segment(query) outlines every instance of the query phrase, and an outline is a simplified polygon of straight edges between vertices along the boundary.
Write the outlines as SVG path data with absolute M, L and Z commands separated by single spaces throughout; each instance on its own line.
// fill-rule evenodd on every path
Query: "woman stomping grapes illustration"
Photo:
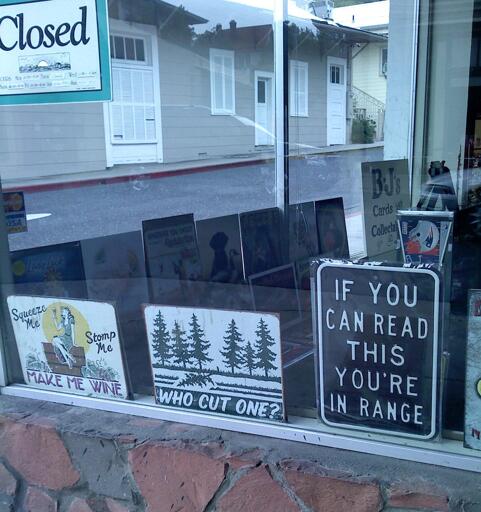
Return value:
M 63 330 L 63 334 L 56 336 L 51 340 L 54 347 L 57 358 L 68 364 L 70 370 L 76 361 L 70 352 L 75 345 L 75 319 L 68 307 L 62 307 L 61 310 L 60 321 L 57 322 L 56 308 L 52 312 L 52 316 L 55 327 L 58 332 Z

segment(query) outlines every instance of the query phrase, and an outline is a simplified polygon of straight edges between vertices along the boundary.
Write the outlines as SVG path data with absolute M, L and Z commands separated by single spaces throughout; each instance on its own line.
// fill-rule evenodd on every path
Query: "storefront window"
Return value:
M 269 424 L 291 432 L 301 429 L 394 445 L 406 445 L 476 457 L 480 444 L 479 405 L 481 366 L 476 357 L 481 299 L 479 268 L 479 184 L 476 176 L 481 150 L 481 111 L 477 98 L 479 55 L 478 1 L 414 0 L 343 1 L 271 0 L 107 0 L 21 2 L 11 0 L 0 7 L 0 53 L 7 63 L 0 77 L 1 176 L 6 225 L 2 243 L 4 392 L 25 395 L 39 389 L 53 392 L 50 399 L 68 395 L 98 399 L 93 406 L 106 409 L 113 399 L 128 413 L 130 404 L 141 404 L 147 416 L 154 410 L 186 412 L 188 422 L 207 416 L 239 420 L 232 428 Z

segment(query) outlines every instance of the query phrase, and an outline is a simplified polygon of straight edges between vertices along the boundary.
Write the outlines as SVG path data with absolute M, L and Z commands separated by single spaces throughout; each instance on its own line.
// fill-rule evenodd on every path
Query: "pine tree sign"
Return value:
M 156 404 L 163 407 L 172 407 L 268 421 L 285 421 L 285 412 L 283 391 L 279 317 L 273 314 L 149 305 L 144 310 L 154 382 Z

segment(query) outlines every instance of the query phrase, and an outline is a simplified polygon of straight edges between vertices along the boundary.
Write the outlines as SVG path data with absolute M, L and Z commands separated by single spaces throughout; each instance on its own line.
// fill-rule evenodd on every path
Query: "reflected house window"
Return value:
M 290 60 L 290 112 L 291 116 L 299 116 L 308 117 L 308 63 L 296 60 Z
M 210 49 L 210 70 L 211 92 L 211 113 L 214 115 L 227 115 L 235 113 L 235 78 L 234 51 L 215 49 Z
M 115 35 L 110 36 L 111 56 L 113 59 L 134 61 L 139 62 L 145 62 L 145 40 L 138 38 L 126 37 Z
M 331 79 L 331 83 L 336 84 L 343 84 L 343 81 L 342 70 L 341 66 L 335 65 L 331 65 L 330 68 Z
M 386 46 L 385 48 L 381 48 L 380 53 L 380 75 L 387 77 L 388 69 L 388 49 Z

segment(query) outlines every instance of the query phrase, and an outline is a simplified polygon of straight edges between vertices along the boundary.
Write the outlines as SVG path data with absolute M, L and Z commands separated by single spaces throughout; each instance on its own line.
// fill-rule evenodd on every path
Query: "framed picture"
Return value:
M 150 287 L 153 300 L 159 300 L 165 293 L 179 289 L 181 281 L 195 281 L 201 278 L 202 272 L 196 238 L 194 219 L 192 214 L 183 215 L 146 221 L 143 222 L 143 236 L 147 274 L 149 278 L 155 279 L 155 284 L 151 280 Z
M 315 206 L 314 202 L 308 202 L 289 206 L 289 261 L 294 262 L 319 255 L 319 243 L 316 228 L 316 219 Z
M 343 202 L 342 197 L 318 201 L 315 204 L 319 251 L 320 256 L 327 258 L 349 258 L 349 248 L 345 218 Z
M 47 296 L 56 296 L 86 298 L 87 294 L 86 289 L 84 267 L 80 242 L 71 242 L 16 251 L 11 253 L 12 274 L 18 291 L 23 294 Z
M 281 242 L 281 222 L 280 211 L 276 208 L 267 209 L 244 213 L 240 215 L 242 247 L 246 274 L 248 276 L 269 270 L 282 265 L 283 261 Z
M 404 263 L 414 263 L 412 264 L 430 263 L 435 264 L 439 269 L 444 265 L 446 252 L 448 245 L 452 244 L 453 212 L 407 211 L 398 211 L 397 215 L 399 232 Z
M 241 283 L 244 279 L 244 271 L 241 245 L 239 215 L 231 215 L 229 216 L 220 217 L 196 221 L 197 238 L 201 261 L 202 261 L 202 276 L 205 281 L 224 283 Z
M 115 301 L 119 313 L 122 317 L 137 318 L 140 314 L 139 305 L 148 301 L 148 293 L 141 231 L 137 231 L 84 240 L 80 242 L 82 251 L 88 295 L 91 300 L 104 300 Z

